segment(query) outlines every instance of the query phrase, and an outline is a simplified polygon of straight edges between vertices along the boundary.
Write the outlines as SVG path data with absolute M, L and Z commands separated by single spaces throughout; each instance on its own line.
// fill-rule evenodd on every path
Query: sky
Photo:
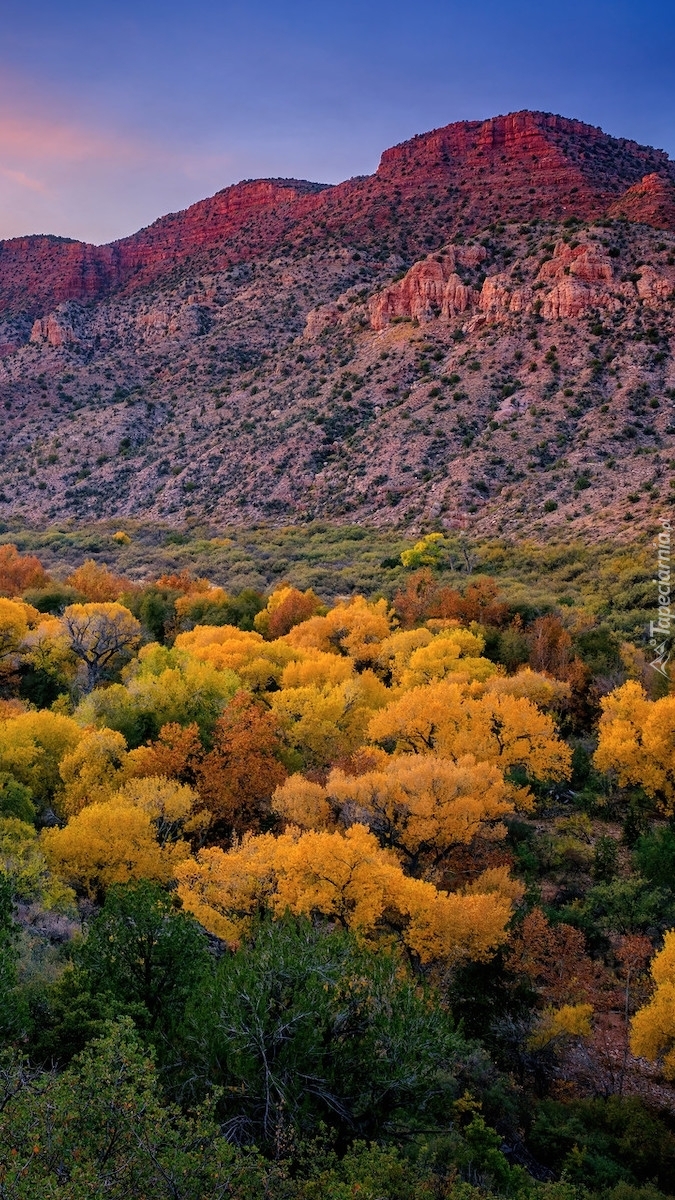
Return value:
M 526 108 L 556 112 L 602 126 L 607 132 L 666 149 L 675 159 L 675 3 L 671 0 L 537 0 L 459 2 L 451 0 L 248 0 L 242 2 L 191 0 L 67 0 L 0 0 L 0 238 L 45 232 L 100 243 L 118 238 L 243 178 L 289 176 L 331 182 L 375 171 L 382 150 L 415 134 L 458 120 L 477 119 Z

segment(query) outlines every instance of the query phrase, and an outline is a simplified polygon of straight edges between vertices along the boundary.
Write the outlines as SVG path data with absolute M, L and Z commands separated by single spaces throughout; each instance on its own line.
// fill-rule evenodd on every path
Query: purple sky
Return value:
M 675 6 L 671 3 L 562 0 L 554 6 L 529 0 L 475 3 L 383 0 L 296 0 L 220 3 L 143 0 L 90 1 L 2 0 L 0 51 L 0 238 L 44 231 L 99 242 L 121 236 L 244 177 L 288 175 L 331 182 L 375 170 L 382 149 L 414 134 L 458 119 L 481 118 L 526 107 L 560 112 L 667 150 L 675 158 Z

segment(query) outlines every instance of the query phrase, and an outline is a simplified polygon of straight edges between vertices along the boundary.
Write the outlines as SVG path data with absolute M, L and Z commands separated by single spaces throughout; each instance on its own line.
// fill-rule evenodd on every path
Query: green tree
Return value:
M 4 873 L 0 873 L 0 1040 L 4 1041 L 19 1033 L 26 1016 L 24 1005 L 17 987 L 17 969 L 19 932 L 14 920 L 14 905 L 11 881 Z
M 194 998 L 189 1071 L 224 1087 L 219 1110 L 231 1137 L 269 1146 L 288 1123 L 302 1135 L 314 1134 L 322 1121 L 348 1135 L 375 1136 L 402 1113 L 411 1125 L 435 1123 L 452 1093 L 454 1068 L 463 1044 L 448 1015 L 410 975 L 396 956 L 365 950 L 350 933 L 321 931 L 304 919 L 290 919 L 261 922 L 250 944 L 219 960 L 212 987 Z
M 58 1196 L 65 1200 L 121 1200 L 223 1200 L 231 1195 L 253 1196 L 265 1193 L 261 1167 L 255 1155 L 239 1156 L 220 1134 L 208 1103 L 191 1117 L 164 1101 L 153 1060 L 139 1041 L 129 1018 L 108 1026 L 105 1036 L 88 1046 L 62 1075 L 30 1072 L 21 1056 L 6 1054 L 0 1066 L 0 1194 L 12 1200 L 44 1200 Z
M 166 1035 L 181 1022 L 188 998 L 209 973 L 211 962 L 206 938 L 194 918 L 177 908 L 172 895 L 147 880 L 114 887 L 108 891 L 103 909 L 93 922 L 77 958 L 91 993 L 107 995 L 120 1005 L 132 1007 L 139 1023 L 151 1031 L 159 1030 Z
M 32 793 L 30 788 L 20 782 L 11 774 L 0 771 L 0 818 L 12 817 L 30 825 L 35 821 L 36 809 L 31 800 Z

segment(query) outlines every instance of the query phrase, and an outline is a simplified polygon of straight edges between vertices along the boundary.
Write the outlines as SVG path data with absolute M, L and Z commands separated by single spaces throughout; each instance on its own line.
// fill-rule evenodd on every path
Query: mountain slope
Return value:
M 547 114 L 526 113 L 448 126 L 386 151 L 375 175 L 329 188 L 293 181 L 255 181 L 230 188 L 107 248 L 49 239 L 18 239 L 0 246 L 1 346 L 0 515 L 47 520 L 115 515 L 222 521 L 293 521 L 329 516 L 419 527 L 432 523 L 492 533 L 552 532 L 570 525 L 596 537 L 652 526 L 667 507 L 675 452 L 673 333 L 675 282 L 674 166 L 663 153 L 607 136 L 597 129 Z

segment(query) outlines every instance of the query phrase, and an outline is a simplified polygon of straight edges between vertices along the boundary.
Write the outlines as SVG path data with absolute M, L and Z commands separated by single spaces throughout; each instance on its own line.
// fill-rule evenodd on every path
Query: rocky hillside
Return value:
M 147 516 L 176 522 L 196 516 L 212 522 L 299 521 L 325 516 L 387 524 L 467 528 L 483 533 L 551 533 L 570 526 L 592 538 L 653 527 L 672 499 L 675 479 L 675 366 L 672 360 L 675 304 L 675 166 L 665 154 L 561 117 L 524 112 L 483 122 L 461 122 L 387 150 L 375 175 L 329 188 L 290 179 L 242 183 L 106 248 L 40 236 L 0 244 L 0 518 Z

